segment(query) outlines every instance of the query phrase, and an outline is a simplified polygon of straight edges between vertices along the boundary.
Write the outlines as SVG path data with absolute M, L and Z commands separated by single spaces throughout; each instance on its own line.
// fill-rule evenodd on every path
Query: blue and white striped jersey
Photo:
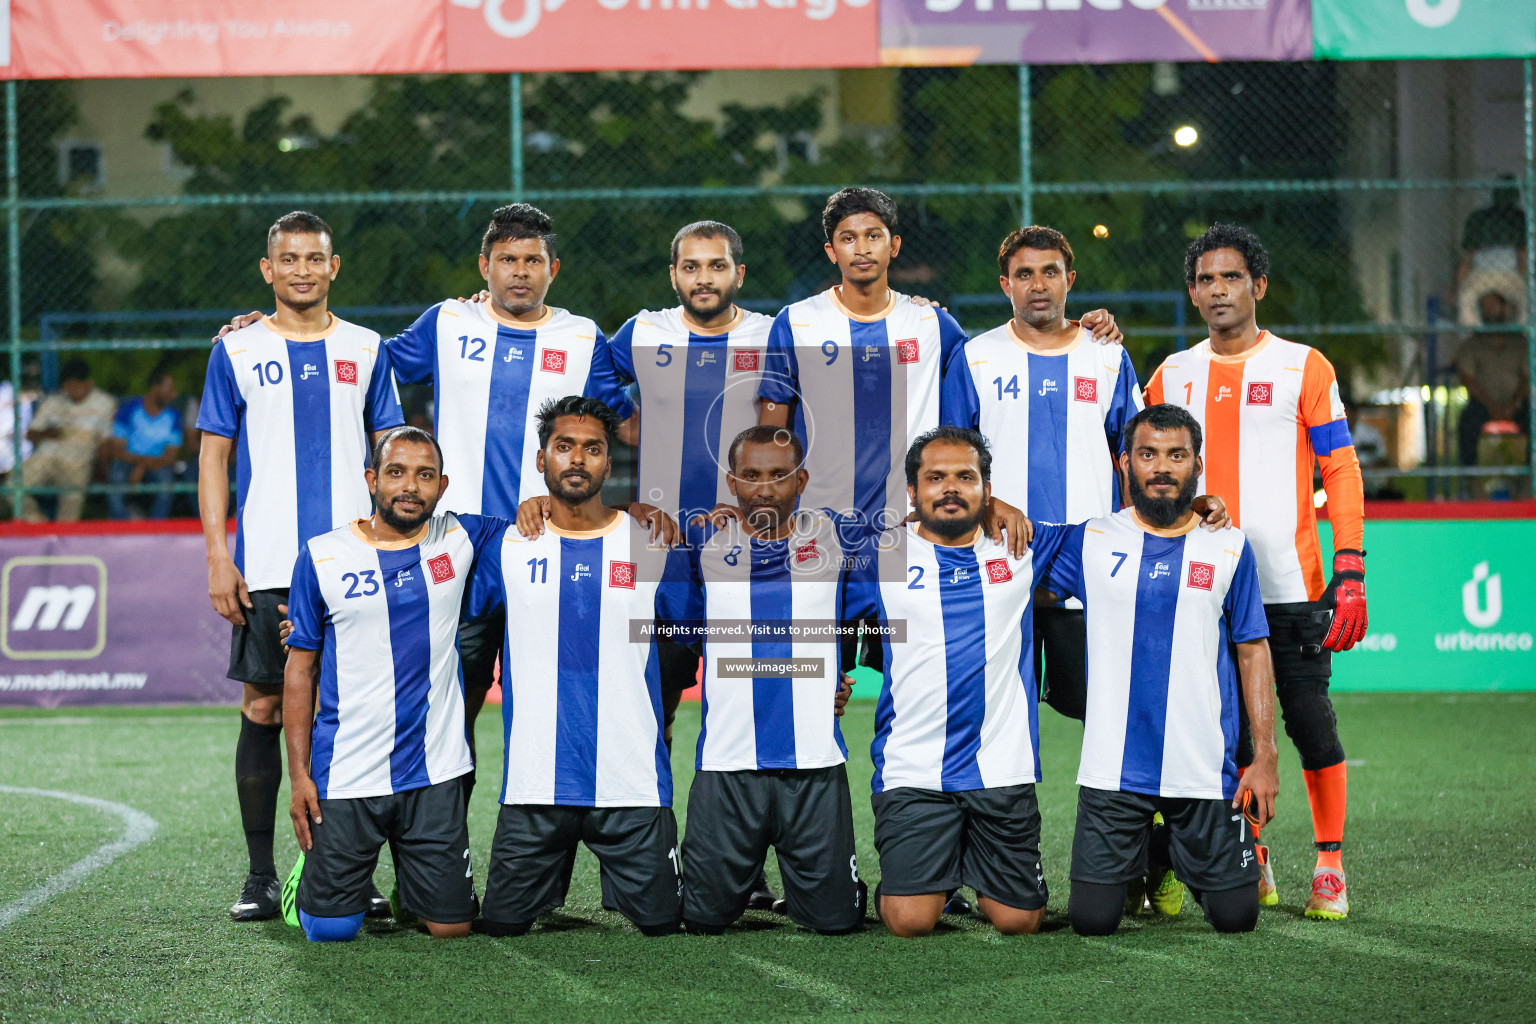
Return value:
M 1145 526 L 1131 508 L 1075 526 L 1049 570 L 1049 587 L 1083 600 L 1087 624 L 1087 707 L 1078 783 L 1089 788 L 1183 798 L 1232 799 L 1238 780 L 1235 762 L 1240 692 L 1227 641 L 1243 643 L 1269 636 L 1253 550 L 1241 531 L 1234 528 L 1210 533 L 1193 520 L 1184 530 L 1164 531 Z
M 332 316 L 331 327 L 313 336 L 285 337 L 269 317 L 224 337 L 212 346 L 197 423 L 199 430 L 234 439 L 236 468 L 236 541 L 233 558 L 251 590 L 288 588 L 299 549 L 308 540 L 371 513 L 371 500 L 363 475 L 370 453 L 370 434 L 403 423 L 388 356 L 377 333 Z
M 878 317 L 866 318 L 848 313 L 834 288 L 786 307 L 775 319 L 769 337 L 767 362 L 759 393 L 765 400 L 781 403 L 796 401 L 795 427 L 805 445 L 810 479 L 800 505 L 830 508 L 842 515 L 858 512 L 871 525 L 882 530 L 905 518 L 908 508 L 904 463 L 907 449 L 916 437 L 939 424 L 941 367 L 966 337 L 950 314 L 934 307 L 913 305 L 909 297 L 892 291 L 889 305 Z
M 720 502 L 736 504 L 726 485 L 729 445 L 740 432 L 757 423 L 756 401 L 772 318 L 739 308 L 737 319 L 721 332 L 705 333 L 684 320 L 681 306 L 661 311 L 643 311 L 625 323 L 610 341 L 614 366 L 621 380 L 637 383 L 642 411 L 637 494 L 641 501 L 659 507 L 684 524 L 695 512 L 707 511 Z
M 572 534 L 548 525 L 541 536 L 529 541 L 511 529 L 483 568 L 473 583 L 466 613 L 474 619 L 505 606 L 506 629 L 502 660 L 503 711 L 506 753 L 501 803 L 588 806 L 672 806 L 672 776 L 664 739 L 659 670 L 654 636 L 637 637 L 632 631 L 661 619 L 674 622 L 686 610 L 688 565 L 687 552 L 650 546 L 647 529 L 619 511 L 605 529 Z
M 1049 351 L 1036 350 L 1018 337 L 1010 322 L 965 343 L 946 366 L 942 391 L 942 422 L 978 430 L 995 444 L 991 480 L 993 496 L 1022 510 L 1035 521 L 1074 524 L 1116 511 L 1120 507 L 1118 479 L 1114 463 L 1124 424 L 1143 407 L 1134 367 L 1122 345 L 1095 343 L 1084 329 L 1068 349 Z
M 534 462 L 538 446 L 534 417 L 544 401 L 576 394 L 599 398 L 627 418 L 632 406 L 615 376 L 607 343 L 594 321 L 548 305 L 545 317 L 536 323 L 517 323 L 500 319 L 489 302 L 471 303 L 448 299 L 428 309 L 414 324 L 386 343 L 396 375 L 405 383 L 434 385 L 434 432 L 444 452 L 444 471 L 454 483 L 444 499 L 456 511 L 514 518 L 520 500 L 548 493 Z
M 798 511 L 791 535 L 777 541 L 755 539 L 736 521 L 721 531 L 709 526 L 689 530 L 689 549 L 695 590 L 688 617 L 713 624 L 744 623 L 772 631 L 735 638 L 706 636 L 703 646 L 702 725 L 698 741 L 696 769 L 712 771 L 821 768 L 846 762 L 847 752 L 833 707 L 839 680 L 839 645 L 835 632 L 797 638 L 788 628 L 834 626 L 841 617 L 845 560 L 859 556 L 846 548 L 836 521 L 828 509 Z M 792 678 L 723 674 L 723 659 L 791 659 L 821 662 L 820 672 Z
M 473 764 L 465 733 L 464 700 L 457 637 L 464 592 L 483 550 L 499 548 L 506 521 L 475 516 L 435 515 L 411 541 L 387 547 L 368 542 L 354 523 L 310 540 L 296 561 L 289 598 L 290 648 L 321 651 L 317 712 L 312 734 L 311 773 L 322 799 L 348 799 L 388 795 L 436 784 L 471 771 Z
M 978 528 L 974 542 L 962 547 L 939 546 L 919 536 L 913 523 L 880 538 L 879 577 L 848 583 L 846 613 L 851 617 L 875 614 L 886 626 L 904 622 L 905 642 L 884 641 L 884 682 L 876 709 L 873 792 L 906 787 L 952 792 L 1039 782 L 1037 686 L 1033 648 L 1032 600 L 1037 566 L 1047 566 L 1070 528 L 1036 523 L 1033 544 L 1023 559 L 1013 559 L 1005 544 L 994 543 Z

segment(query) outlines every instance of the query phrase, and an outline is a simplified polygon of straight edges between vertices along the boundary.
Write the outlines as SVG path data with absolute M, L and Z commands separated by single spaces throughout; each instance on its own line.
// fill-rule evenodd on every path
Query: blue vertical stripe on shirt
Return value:
M 405 550 L 379 552 L 380 577 L 387 605 L 389 633 L 395 685 L 395 742 L 390 758 L 391 783 L 396 793 L 427 781 L 425 734 L 429 696 L 431 687 L 430 606 L 419 547 L 414 546 Z
M 601 634 L 602 591 L 605 572 L 603 538 L 561 538 L 559 574 L 559 633 L 555 684 L 557 688 L 554 803 L 592 805 L 596 797 L 600 648 L 595 639 Z
M 945 791 L 984 787 L 976 760 L 985 710 L 985 609 L 981 571 L 973 548 L 934 547 L 939 573 L 938 583 L 944 634 L 947 693 L 946 737 L 941 778 Z
M 1135 616 L 1133 628 L 1126 735 L 1122 762 L 1121 788 L 1133 792 L 1156 792 L 1160 791 L 1175 615 L 1181 586 L 1185 537 L 1166 538 L 1148 534 L 1143 542 L 1137 582 Z
M 537 357 L 537 329 L 513 329 L 498 324 L 494 349 L 488 398 L 483 469 L 481 514 L 515 518 L 520 497 L 523 452 L 529 414 L 531 379 Z

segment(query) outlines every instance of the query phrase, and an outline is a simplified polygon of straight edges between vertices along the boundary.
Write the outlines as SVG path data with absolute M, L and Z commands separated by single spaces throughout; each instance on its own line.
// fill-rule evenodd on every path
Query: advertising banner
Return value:
M 1536 520 L 1405 520 L 1367 522 L 1367 591 L 1370 627 L 1363 644 L 1333 657 L 1333 686 L 1341 690 L 1410 691 L 1536 690 Z M 1332 551 L 1327 524 L 1321 524 L 1324 551 Z
M 10 13 L 10 57 L 0 65 L 0 78 L 101 78 L 358 74 L 441 71 L 443 67 L 443 0 L 173 0 L 0 0 Z
M 1153 61 L 1306 60 L 1313 56 L 1309 0 L 980 0 L 880 0 L 881 63 L 896 65 L 999 63 L 1101 63 Z
M 669 0 L 450 0 L 447 10 L 447 67 L 449 71 L 668 70 L 743 68 L 870 67 L 877 63 L 879 29 L 876 0 Z
M 241 686 L 226 679 L 231 627 L 210 607 L 203 539 L 199 533 L 130 535 L 0 536 L 0 707 L 159 703 L 238 703 Z
M 1529 0 L 1312 0 L 1316 56 L 1320 59 L 1363 59 L 1497 57 L 1536 56 L 1536 4 Z

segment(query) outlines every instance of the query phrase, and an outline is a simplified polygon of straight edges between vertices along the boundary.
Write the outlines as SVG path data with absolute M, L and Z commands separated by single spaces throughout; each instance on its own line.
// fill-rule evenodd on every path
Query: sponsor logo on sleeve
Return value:
M 1215 574 L 1215 568 L 1212 564 L 1192 561 L 1188 568 L 1187 587 L 1209 591 L 1213 589 Z
M 1246 404 L 1252 406 L 1270 406 L 1273 402 L 1273 386 L 1271 382 L 1252 381 L 1248 382 Z
M 917 363 L 920 358 L 919 341 L 916 337 L 906 339 L 900 339 L 895 342 L 897 353 L 898 362 L 902 364 Z
M 995 584 L 1011 581 L 1013 577 L 1007 559 L 993 559 L 986 562 L 985 567 L 989 584 Z
M 564 374 L 566 370 L 566 351 L 554 349 L 545 349 L 542 355 L 541 370 L 545 372 Z
M 610 562 L 609 586 L 619 588 L 635 590 L 637 563 L 615 560 Z
M 454 578 L 455 573 L 451 557 L 448 553 L 443 553 L 428 560 L 427 564 L 434 584 L 446 582 Z
M 334 361 L 335 381 L 340 384 L 358 385 L 358 367 L 356 361 L 338 359 Z
M 1088 377 L 1074 377 L 1074 397 L 1076 401 L 1090 403 L 1097 403 L 1097 379 Z

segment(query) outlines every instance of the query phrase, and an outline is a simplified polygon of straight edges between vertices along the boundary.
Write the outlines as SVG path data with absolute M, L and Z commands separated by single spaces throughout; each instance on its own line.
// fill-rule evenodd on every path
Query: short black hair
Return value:
M 850 216 L 862 213 L 871 213 L 878 217 L 892 235 L 898 234 L 898 216 L 896 203 L 884 192 L 869 187 L 849 187 L 840 190 L 829 197 L 822 213 L 822 224 L 826 242 L 831 243 L 836 226 Z
M 999 248 L 998 259 L 1000 274 L 1006 278 L 1009 274 L 1009 264 L 1013 255 L 1025 248 L 1044 251 L 1055 250 L 1062 254 L 1066 271 L 1070 273 L 1073 268 L 1074 254 L 1069 242 L 1061 232 L 1048 226 L 1032 225 L 1014 230 L 1004 239 Z
M 152 388 L 159 384 L 165 377 L 174 377 L 174 361 L 169 358 L 161 358 L 154 366 L 147 377 L 147 386 Z
M 712 220 L 701 220 L 689 224 L 680 229 L 673 238 L 671 246 L 671 263 L 675 266 L 678 262 L 681 243 L 689 238 L 722 238 L 726 240 L 733 263 L 741 264 L 744 253 L 742 239 L 737 231 L 725 223 Z
M 1197 264 L 1201 256 L 1209 252 L 1222 249 L 1233 249 L 1243 257 L 1250 276 L 1255 281 L 1269 275 L 1270 263 L 1267 251 L 1256 235 L 1248 229 L 1238 225 L 1213 223 L 1204 233 L 1188 245 L 1185 255 L 1185 274 L 1187 287 L 1195 284 Z
M 728 466 L 733 473 L 736 468 L 738 451 L 745 444 L 787 444 L 793 455 L 796 467 L 800 468 L 804 461 L 804 448 L 800 439 L 792 429 L 767 425 L 755 425 L 744 430 L 734 438 L 728 450 Z
M 546 400 L 539 409 L 537 415 L 537 431 L 540 448 L 546 448 L 553 433 L 555 420 L 563 416 L 591 417 L 602 423 L 609 450 L 614 446 L 621 421 L 613 409 L 599 399 L 574 395 Z
M 443 453 L 440 445 L 430 431 L 411 425 L 400 425 L 386 431 L 379 437 L 372 450 L 371 465 L 377 470 L 382 463 L 383 455 L 389 445 L 398 441 L 421 444 L 430 444 L 436 452 L 439 474 L 443 472 Z
M 1199 423 L 1183 406 L 1164 403 L 1148 406 L 1126 423 L 1121 434 L 1121 453 L 1130 453 L 1137 428 L 1142 424 L 1146 424 L 1157 430 L 1172 430 L 1185 429 L 1190 433 L 1193 453 L 1197 456 L 1201 454 L 1203 442 L 1202 428 Z
M 556 240 L 552 220 L 549 215 L 528 203 L 515 203 L 502 206 L 493 211 L 490 222 L 483 236 L 481 254 L 488 258 L 494 245 L 501 242 L 525 239 L 539 239 L 543 241 L 551 260 L 557 259 Z
M 60 374 L 61 382 L 80 381 L 88 381 L 92 379 L 93 375 L 89 365 L 83 358 L 71 358 L 62 365 Z
M 910 447 L 906 455 L 905 468 L 908 485 L 915 487 L 921 466 L 923 453 L 929 444 L 940 441 L 955 442 L 970 445 L 978 453 L 981 475 L 984 482 L 990 481 L 992 455 L 989 444 L 983 435 L 972 429 L 946 425 L 929 430 L 918 437 Z
M 270 251 L 279 233 L 308 233 L 324 235 L 328 245 L 334 247 L 334 235 L 328 223 L 318 215 L 308 211 L 296 210 L 281 216 L 270 226 L 267 237 L 267 247 Z

